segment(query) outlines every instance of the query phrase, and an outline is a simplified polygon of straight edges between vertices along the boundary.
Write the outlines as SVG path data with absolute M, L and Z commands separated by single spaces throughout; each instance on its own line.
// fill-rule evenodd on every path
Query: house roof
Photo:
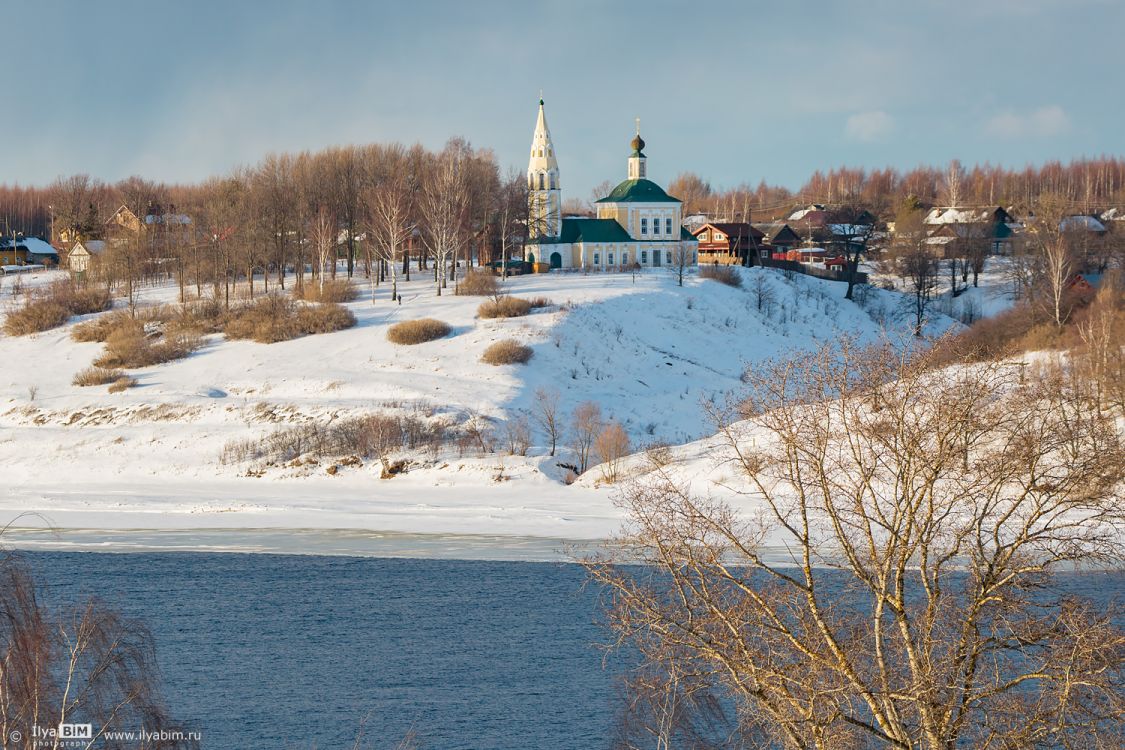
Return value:
M 0 248 L 9 249 L 13 248 L 13 244 L 16 249 L 23 248 L 30 254 L 35 255 L 58 255 L 58 251 L 46 241 L 36 237 L 27 237 L 16 240 L 11 238 L 0 241 Z
M 573 218 L 563 218 L 560 236 L 556 242 L 565 243 L 590 242 L 600 243 L 609 242 L 627 242 L 633 239 L 619 223 L 613 219 Z
M 1011 215 L 1001 206 L 988 206 L 990 207 L 962 208 L 936 207 L 930 210 L 923 220 L 925 224 L 959 224 L 997 221 L 1005 223 L 1012 221 Z
M 1083 231 L 1097 233 L 1103 233 L 1107 232 L 1106 226 L 1095 217 L 1086 215 L 1075 215 L 1064 218 L 1060 223 L 1059 228 L 1062 232 L 1075 231 Z
M 764 223 L 754 223 L 753 226 L 763 232 L 764 236 L 772 242 L 784 233 L 788 232 L 793 240 L 799 240 L 799 237 L 786 222 L 768 222 Z
M 756 240 L 765 238 L 764 232 L 748 223 L 742 222 L 708 222 L 698 227 L 689 233 L 695 238 L 703 231 L 708 228 L 717 229 L 732 238 L 739 239 L 743 238 Z
M 681 203 L 680 200 L 668 195 L 665 191 L 654 182 L 643 178 L 626 180 L 618 184 L 608 196 L 597 201 L 597 203 L 645 202 L 666 202 Z
M 89 240 L 84 242 L 80 241 L 75 244 L 71 251 L 72 254 L 77 249 L 81 248 L 93 255 L 99 254 L 105 250 L 106 245 L 105 241 L 99 240 Z

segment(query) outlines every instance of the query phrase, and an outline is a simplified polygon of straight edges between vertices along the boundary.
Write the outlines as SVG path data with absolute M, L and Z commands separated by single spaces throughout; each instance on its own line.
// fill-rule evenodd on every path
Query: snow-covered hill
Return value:
M 669 274 L 625 275 L 554 274 L 512 279 L 505 290 L 518 296 L 547 296 L 555 304 L 523 318 L 484 321 L 475 316 L 482 297 L 436 296 L 427 279 L 406 283 L 403 304 L 393 304 L 385 287 L 349 305 L 359 324 L 350 330 L 267 345 L 212 336 L 205 347 L 186 359 L 133 372 L 140 386 L 121 393 L 71 386 L 72 376 L 95 358 L 101 345 L 72 342 L 69 326 L 31 337 L 0 337 L 0 449 L 4 478 L 0 519 L 31 511 L 67 528 L 316 528 L 435 533 L 512 534 L 561 538 L 600 538 L 618 523 L 608 490 L 587 479 L 567 487 L 554 460 L 534 446 L 527 457 L 494 455 L 460 458 L 454 450 L 420 461 L 408 474 L 380 481 L 378 462 L 327 474 L 323 463 L 268 471 L 261 477 L 248 477 L 245 465 L 222 465 L 219 459 L 226 443 L 258 437 L 287 424 L 329 420 L 381 410 L 419 407 L 460 421 L 474 414 L 498 422 L 532 407 L 537 388 L 558 389 L 563 412 L 588 399 L 626 427 L 635 445 L 696 441 L 711 432 L 701 403 L 736 393 L 757 363 L 843 338 L 905 337 L 910 329 L 901 294 L 871 288 L 858 304 L 843 300 L 842 284 L 750 268 L 740 290 L 691 275 L 680 288 Z M 453 327 L 446 339 L 411 347 L 393 346 L 385 338 L 389 324 L 418 317 L 437 317 Z M 494 367 L 478 362 L 484 348 L 505 337 L 530 343 L 535 353 L 529 365 Z M 146 289 L 148 303 L 174 302 L 175 288 Z M 929 332 L 936 333 L 955 323 L 939 316 Z M 8 286 L 0 305 L 12 304 Z

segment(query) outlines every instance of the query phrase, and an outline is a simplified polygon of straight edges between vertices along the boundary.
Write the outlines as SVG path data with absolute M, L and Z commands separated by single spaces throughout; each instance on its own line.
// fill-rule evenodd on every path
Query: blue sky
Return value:
M 399 140 L 437 148 L 454 134 L 495 151 L 502 165 L 525 168 L 539 90 L 543 88 L 566 195 L 585 198 L 598 182 L 622 179 L 635 116 L 641 118 L 651 176 L 662 182 L 690 169 L 721 187 L 764 180 L 797 188 L 814 170 L 844 165 L 872 167 L 983 161 L 1012 165 L 1121 152 L 1125 102 L 1119 90 L 1125 65 L 1125 3 L 1120 0 L 900 0 L 695 2 L 382 2 L 116 1 L 1 0 L 0 183 L 43 184 L 62 174 L 85 172 L 110 181 L 134 174 L 165 181 L 194 181 L 257 160 L 267 152 L 315 149 L 332 144 Z

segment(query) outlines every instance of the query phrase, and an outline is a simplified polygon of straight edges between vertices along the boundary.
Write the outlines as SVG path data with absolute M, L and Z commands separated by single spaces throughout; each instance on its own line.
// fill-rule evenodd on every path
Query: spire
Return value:
M 528 185 L 531 202 L 531 236 L 546 236 L 557 237 L 561 231 L 561 194 L 559 182 L 559 171 L 552 140 L 546 119 L 544 102 L 541 91 L 536 124 L 532 142 L 528 170 Z

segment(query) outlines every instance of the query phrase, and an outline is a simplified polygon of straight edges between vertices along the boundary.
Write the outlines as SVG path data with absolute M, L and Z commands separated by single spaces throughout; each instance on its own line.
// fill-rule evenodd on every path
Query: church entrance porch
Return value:
M 553 269 L 560 269 L 562 266 L 562 255 L 558 252 L 552 252 L 549 258 L 550 267 Z

